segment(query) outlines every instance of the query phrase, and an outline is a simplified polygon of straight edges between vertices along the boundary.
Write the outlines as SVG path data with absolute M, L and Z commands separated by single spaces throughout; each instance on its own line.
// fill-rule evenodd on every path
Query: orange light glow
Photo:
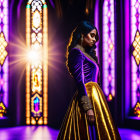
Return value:
M 48 84 L 48 19 L 47 6 L 44 0 L 34 1 L 36 0 L 29 0 L 27 5 L 26 8 L 27 9 L 26 16 L 26 44 L 28 48 L 29 51 L 27 55 L 28 65 L 26 69 L 26 124 L 30 124 L 34 125 L 39 124 L 37 125 L 47 124 L 48 112 Z M 30 5 L 33 4 L 32 6 Z
M 30 122 L 30 64 L 27 64 L 26 69 L 26 124 L 28 124 L 29 126 Z M 26 45 L 29 49 L 30 47 L 30 8 L 26 8 Z
M 137 102 L 134 108 L 134 114 L 138 117 L 140 117 L 140 102 Z
M 48 110 L 48 95 L 47 91 L 48 83 L 48 17 L 47 8 L 46 6 L 43 10 L 44 15 L 43 18 L 43 51 L 44 49 L 43 53 L 44 51 L 43 57 L 44 55 L 43 68 L 44 68 L 43 75 L 43 85 L 44 97 L 43 99 L 44 103 L 43 114 L 44 120 L 44 124 L 47 124 Z
M 111 101 L 113 98 L 111 93 L 109 94 L 107 99 L 109 100 L 107 101 Z

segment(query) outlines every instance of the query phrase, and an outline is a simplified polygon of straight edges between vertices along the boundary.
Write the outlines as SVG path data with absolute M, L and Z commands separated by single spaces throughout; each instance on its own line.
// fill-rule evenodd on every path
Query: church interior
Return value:
M 96 45 L 96 55 L 97 55 L 100 67 L 100 84 L 105 96 L 114 121 L 118 128 L 122 140 L 140 140 L 140 1 L 138 0 L 55 0 L 0 0 L 0 140 L 13 140 L 17 139 L 24 140 L 45 140 L 56 140 L 64 117 L 76 89 L 75 83 L 68 71 L 66 65 L 66 51 L 71 33 L 80 22 L 85 20 L 91 22 L 97 28 L 99 35 L 99 40 Z

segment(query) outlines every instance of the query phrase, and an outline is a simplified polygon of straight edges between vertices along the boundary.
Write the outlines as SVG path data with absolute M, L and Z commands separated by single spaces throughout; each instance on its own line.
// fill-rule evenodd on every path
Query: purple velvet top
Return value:
M 73 48 L 70 52 L 68 58 L 68 64 L 69 70 L 74 78 L 76 82 L 80 96 L 87 95 L 86 89 L 85 88 L 85 84 L 89 82 L 97 82 L 98 72 L 99 72 L 99 68 L 95 61 L 86 55 L 84 54 L 87 54 L 81 51 L 81 50 L 77 48 Z

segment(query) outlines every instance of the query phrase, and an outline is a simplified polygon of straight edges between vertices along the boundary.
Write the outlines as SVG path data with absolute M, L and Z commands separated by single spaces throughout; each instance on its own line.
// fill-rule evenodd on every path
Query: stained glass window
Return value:
M 47 98 L 47 78 L 48 64 L 47 66 L 48 60 L 48 55 L 47 57 L 48 47 L 47 43 L 48 44 L 47 40 L 48 36 L 47 13 L 47 6 L 44 0 L 29 0 L 26 7 L 26 44 L 29 49 L 29 63 L 27 64 L 26 71 L 26 124 L 30 124 L 34 125 L 39 124 L 37 125 L 47 124 L 48 113 L 47 108 L 48 103 Z
M 9 38 L 8 37 L 9 32 L 8 31 L 8 15 L 9 17 L 8 12 L 8 0 L 1 0 L 0 3 L 0 119 L 8 118 L 7 117 L 8 101 L 8 56 L 7 47 Z
M 114 27 L 114 0 L 104 0 L 103 9 L 103 88 L 104 92 L 107 97 L 108 101 L 111 101 L 112 99 L 115 95 L 115 44 Z

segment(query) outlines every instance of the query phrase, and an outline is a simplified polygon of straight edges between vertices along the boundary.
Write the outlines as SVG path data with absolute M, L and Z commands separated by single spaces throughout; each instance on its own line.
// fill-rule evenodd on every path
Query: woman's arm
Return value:
M 78 89 L 80 96 L 79 94 L 80 99 L 80 103 L 84 111 L 85 113 L 86 111 L 88 121 L 91 126 L 94 122 L 94 118 L 93 107 L 89 98 L 87 95 L 87 94 L 84 82 L 83 64 L 83 56 L 80 50 L 75 48 L 74 49 L 73 48 L 69 54 L 68 59 L 68 65 L 70 73 L 71 73 L 75 80 L 77 85 Z
M 83 65 L 83 56 L 80 50 L 75 48 L 74 49 L 73 48 L 69 54 L 68 59 L 68 65 L 70 73 L 71 73 L 75 80 L 77 85 L 78 90 L 80 95 L 78 96 L 82 96 L 87 95 L 86 89 L 84 84 L 84 80 Z

